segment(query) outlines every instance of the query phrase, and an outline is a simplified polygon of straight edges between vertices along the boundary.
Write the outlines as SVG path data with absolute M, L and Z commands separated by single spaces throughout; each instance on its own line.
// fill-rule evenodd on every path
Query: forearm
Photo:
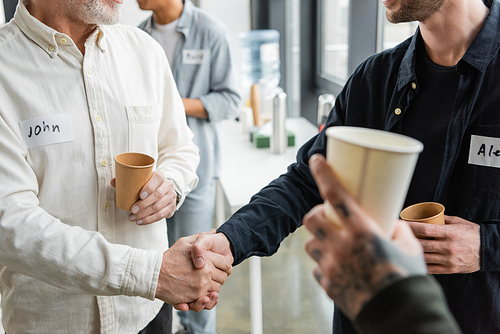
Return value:
M 401 333 L 405 332 L 420 333 L 438 333 L 447 334 L 460 333 L 460 329 L 448 308 L 443 294 L 437 282 L 431 276 L 413 276 L 400 281 L 378 292 L 363 308 L 354 323 L 363 334 Z
M 81 293 L 97 295 L 121 295 L 138 296 L 153 299 L 161 257 L 158 252 L 135 249 L 127 246 L 109 243 L 100 233 L 86 230 L 79 227 L 66 225 L 39 207 L 30 205 L 31 201 L 18 198 L 15 203 L 7 204 L 4 198 L 0 204 L 0 263 L 14 271 L 57 287 Z
M 189 116 L 205 119 L 208 119 L 208 114 L 203 105 L 200 99 L 196 99 L 184 98 L 182 99 L 184 106 L 186 115 Z
M 281 241 L 289 234 L 302 224 L 302 220 L 305 214 L 311 210 L 314 206 L 323 202 L 319 193 L 315 182 L 310 172 L 308 164 L 310 157 L 317 153 L 326 156 L 326 137 L 324 130 L 301 147 L 297 155 L 297 162 L 289 166 L 287 173 L 283 175 L 264 188 L 252 198 L 250 203 L 242 208 L 236 213 L 224 224 L 218 230 L 226 235 L 234 250 L 235 265 L 252 256 L 269 256 L 276 252 Z M 329 116 L 325 127 L 341 125 L 344 117 L 340 117 L 344 112 L 345 89 L 337 98 L 336 106 Z
M 302 224 L 302 217 L 314 206 L 322 201 L 306 165 L 299 163 L 291 166 L 288 172 L 272 182 L 251 198 L 251 202 L 239 210 L 224 224 L 217 231 L 224 233 L 231 243 L 234 250 L 235 265 L 251 256 L 269 256 L 276 252 L 282 240 Z
M 208 120 L 212 122 L 222 121 L 220 120 L 235 118 L 238 113 L 238 109 L 241 101 L 241 97 L 237 90 L 233 87 L 223 87 L 218 90 L 214 90 L 207 94 L 199 97 L 199 98 L 205 109 L 208 115 Z

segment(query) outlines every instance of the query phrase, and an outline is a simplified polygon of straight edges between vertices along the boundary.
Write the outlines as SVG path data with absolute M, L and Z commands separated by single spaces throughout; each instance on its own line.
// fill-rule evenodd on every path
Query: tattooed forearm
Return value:
M 328 294 L 332 297 L 348 316 L 358 314 L 365 303 L 369 300 L 380 290 L 384 287 L 404 277 L 409 276 L 412 270 L 411 268 L 415 261 L 407 255 L 403 255 L 390 243 L 378 236 L 368 233 L 360 233 L 354 237 L 353 243 L 350 248 L 350 255 L 340 260 L 339 266 L 339 270 L 334 279 L 331 280 L 326 288 Z

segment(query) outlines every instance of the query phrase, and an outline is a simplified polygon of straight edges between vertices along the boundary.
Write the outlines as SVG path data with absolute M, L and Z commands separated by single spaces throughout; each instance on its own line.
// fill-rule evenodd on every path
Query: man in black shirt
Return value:
M 325 127 L 345 125 L 367 127 L 411 135 L 423 141 L 426 146 L 420 157 L 405 205 L 423 201 L 441 202 L 446 208 L 446 225 L 440 226 L 412 223 L 411 227 L 416 234 L 436 238 L 432 240 L 421 240 L 429 273 L 434 274 L 442 287 L 450 308 L 464 333 L 500 333 L 500 180 L 500 2 L 496 0 L 486 6 L 481 0 L 386 0 L 387 16 L 392 22 L 419 20 L 419 27 L 414 36 L 394 48 L 370 57 L 357 68 L 338 97 Z M 231 217 L 212 238 L 236 265 L 250 256 L 268 256 L 276 252 L 281 241 L 301 225 L 303 216 L 322 200 L 308 167 L 309 158 L 316 153 L 326 154 L 326 137 L 323 131 L 303 146 L 297 156 L 297 162 L 289 167 L 288 172 L 272 182 L 252 198 L 251 202 Z M 334 333 L 355 333 L 350 321 L 336 308 L 334 318 Z
M 451 334 L 460 333 L 459 327 L 447 307 L 444 295 L 435 279 L 428 275 L 421 246 L 406 223 L 402 221 L 397 222 L 392 238 L 382 231 L 381 226 L 365 213 L 356 201 L 341 185 L 323 156 L 315 153 L 309 161 L 309 166 L 322 197 L 330 203 L 337 214 L 337 224 L 332 224 L 326 213 L 324 204 L 317 205 L 304 217 L 303 224 L 314 236 L 306 243 L 306 250 L 318 264 L 314 271 L 314 275 L 320 284 L 334 301 L 336 306 L 349 318 L 362 334 L 413 333 Z M 340 222 L 342 228 L 338 228 Z

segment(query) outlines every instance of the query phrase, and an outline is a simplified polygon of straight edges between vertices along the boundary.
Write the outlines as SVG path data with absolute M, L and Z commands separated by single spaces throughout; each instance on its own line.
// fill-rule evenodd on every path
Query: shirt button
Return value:
M 97 116 L 96 114 L 96 118 L 97 122 L 101 122 L 102 120 L 102 116 L 98 114 Z
M 67 39 L 65 38 L 61 38 L 60 42 L 63 44 L 66 44 L 67 43 Z
M 55 51 L 55 46 L 54 45 L 50 45 L 48 48 L 50 52 L 51 50 L 51 52 Z
M 402 111 L 401 110 L 400 108 L 396 108 L 395 110 L 395 114 L 398 115 L 400 115 Z
M 105 203 L 103 206 L 104 209 L 107 210 L 109 209 L 110 205 L 109 203 Z
M 92 70 L 90 69 L 88 69 L 87 72 L 90 76 L 92 72 Z
M 411 87 L 412 85 L 412 89 L 416 89 L 417 87 L 416 83 L 414 82 L 412 82 Z
M 108 162 L 106 161 L 108 160 L 103 159 L 101 162 L 101 166 L 104 167 L 106 167 Z

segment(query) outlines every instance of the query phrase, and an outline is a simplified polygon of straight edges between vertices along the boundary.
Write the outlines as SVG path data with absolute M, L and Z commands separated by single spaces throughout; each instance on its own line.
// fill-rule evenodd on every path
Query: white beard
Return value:
M 66 3 L 72 13 L 87 24 L 110 25 L 118 23 L 120 16 L 120 4 L 107 0 L 87 0 L 83 3 L 79 0 L 68 0 Z

